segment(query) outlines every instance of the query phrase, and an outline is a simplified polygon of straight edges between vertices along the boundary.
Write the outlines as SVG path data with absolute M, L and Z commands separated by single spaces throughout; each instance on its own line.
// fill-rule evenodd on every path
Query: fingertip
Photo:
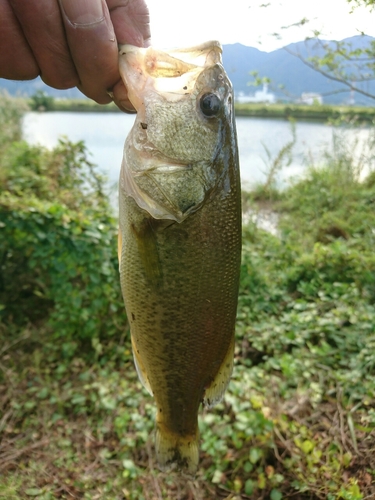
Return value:
M 87 95 L 90 98 L 96 102 L 101 105 L 105 105 L 108 104 L 113 101 L 113 100 L 107 92 L 108 91 L 96 91 L 95 93 Z
M 123 111 L 132 114 L 137 112 L 129 99 L 127 90 L 122 80 L 119 80 L 112 89 L 113 99 L 116 105 Z
M 77 74 L 68 76 L 52 74 L 51 73 L 47 74 L 41 73 L 41 78 L 45 84 L 53 88 L 60 90 L 64 90 L 73 88 L 79 86 L 79 79 Z
M 85 96 L 94 101 L 98 104 L 103 105 L 109 104 L 109 103 L 113 101 L 113 100 L 107 92 L 100 93 L 89 91 L 91 90 L 87 91 L 82 85 L 77 85 L 77 87 Z
M 133 114 L 136 113 L 136 112 L 129 101 L 124 102 L 116 101 L 114 94 L 111 90 L 108 90 L 107 93 L 111 100 L 111 102 L 114 102 L 120 110 L 124 112 L 129 114 Z
M 11 61 L 8 57 L 4 62 L 4 58 L 0 56 L 1 77 L 6 79 L 23 81 L 36 79 L 40 74 L 40 70 L 33 56 L 27 58 L 22 55 L 19 60 L 20 63 L 15 62 L 13 58 Z M 9 68 L 7 72 L 6 68 Z
M 135 109 L 129 100 L 123 100 L 119 101 L 115 98 L 114 97 L 113 101 L 120 110 L 128 114 L 136 114 L 136 110 Z
M 120 103 L 115 102 L 115 103 L 119 108 L 121 110 L 127 114 L 135 114 L 137 113 L 135 109 L 132 106 L 129 100 L 128 102 L 118 102 Z

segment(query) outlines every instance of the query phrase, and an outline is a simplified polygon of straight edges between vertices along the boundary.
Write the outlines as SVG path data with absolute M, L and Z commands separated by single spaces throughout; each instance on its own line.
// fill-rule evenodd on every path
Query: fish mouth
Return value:
M 141 60 L 143 63 L 136 65 L 143 68 L 148 75 L 154 78 L 161 77 L 177 77 L 187 72 L 196 67 L 206 67 L 211 66 L 221 61 L 222 48 L 220 42 L 213 40 L 186 48 L 158 49 L 154 47 L 143 48 L 127 44 L 119 45 L 120 66 L 124 60 L 121 56 L 126 55 L 128 59 L 132 58 L 132 66 L 134 63 L 134 59 Z
M 174 98 L 178 99 L 185 95 L 191 94 L 194 90 L 195 82 L 200 73 L 205 69 L 221 62 L 222 48 L 218 41 L 209 41 L 198 45 L 183 49 L 169 49 L 163 50 L 152 47 L 142 48 L 126 44 L 119 47 L 119 65 L 120 73 L 128 89 L 128 96 L 137 112 L 142 106 L 142 99 L 140 99 L 140 89 L 144 89 L 149 79 L 153 79 L 153 89 L 161 94 L 168 94 L 169 99 Z

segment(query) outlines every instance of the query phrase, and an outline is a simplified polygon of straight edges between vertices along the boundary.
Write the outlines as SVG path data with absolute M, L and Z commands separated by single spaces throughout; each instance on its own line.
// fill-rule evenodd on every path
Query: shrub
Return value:
M 62 139 L 52 151 L 20 141 L 4 143 L 0 151 L 0 166 L 2 182 L 0 189 L 0 302 L 3 322 L 7 325 L 16 324 L 20 326 L 30 324 L 49 328 L 51 338 L 61 337 L 65 352 L 71 355 L 78 346 L 84 346 L 92 354 L 91 345 L 99 352 L 101 343 L 113 336 L 121 336 L 126 329 L 126 319 L 120 291 L 116 250 L 117 227 L 108 201 L 104 193 L 104 180 L 89 161 L 83 143 L 74 144 Z M 14 112 L 14 121 L 19 119 Z
M 35 110 L 36 111 L 50 111 L 54 109 L 54 97 L 50 96 L 45 92 L 41 90 L 37 90 L 31 97 L 31 109 Z

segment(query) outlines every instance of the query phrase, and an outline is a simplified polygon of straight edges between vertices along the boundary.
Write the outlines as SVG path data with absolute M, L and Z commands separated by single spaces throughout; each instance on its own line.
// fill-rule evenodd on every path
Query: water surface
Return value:
M 25 139 L 34 144 L 38 143 L 51 148 L 56 145 L 59 137 L 66 136 L 72 141 L 84 141 L 91 155 L 90 159 L 99 166 L 100 170 L 108 175 L 111 185 L 117 182 L 121 164 L 123 147 L 125 139 L 134 122 L 134 115 L 129 115 L 118 113 L 51 112 L 47 113 L 29 112 L 25 115 L 23 127 Z M 240 117 L 236 118 L 240 158 L 241 176 L 244 186 L 251 185 L 264 180 L 270 164 L 266 150 L 268 150 L 271 158 L 275 158 L 283 146 L 292 139 L 291 127 L 288 121 L 271 119 Z M 332 147 L 333 127 L 318 122 L 297 122 L 296 127 L 297 140 L 293 150 L 293 159 L 290 165 L 282 169 L 279 179 L 282 183 L 301 175 L 306 167 L 306 158 L 318 162 L 325 149 Z M 350 132 L 350 137 L 354 140 L 358 135 L 362 143 L 370 133 L 368 129 L 357 129 Z

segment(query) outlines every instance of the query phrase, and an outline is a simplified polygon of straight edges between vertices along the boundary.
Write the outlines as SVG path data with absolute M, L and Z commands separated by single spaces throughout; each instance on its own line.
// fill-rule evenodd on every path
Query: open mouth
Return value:
M 174 93 L 178 99 L 181 95 L 190 94 L 194 89 L 194 84 L 198 76 L 204 69 L 221 61 L 222 48 L 218 41 L 211 41 L 185 49 L 158 50 L 153 47 L 141 48 L 130 45 L 120 45 L 119 50 L 119 65 L 121 75 L 128 89 L 130 99 L 137 112 L 142 104 L 138 96 L 141 88 L 143 90 L 149 77 L 153 80 L 153 86 L 156 91 L 168 93 L 171 97 Z

